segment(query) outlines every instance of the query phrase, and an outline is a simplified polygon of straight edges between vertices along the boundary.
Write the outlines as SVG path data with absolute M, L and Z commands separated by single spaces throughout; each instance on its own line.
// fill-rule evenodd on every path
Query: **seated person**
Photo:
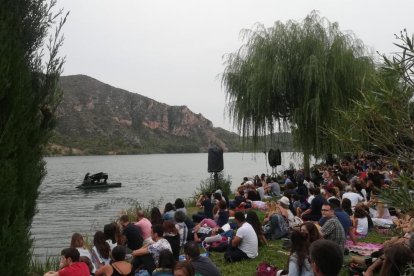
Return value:
M 252 259 L 258 256 L 258 241 L 257 236 L 252 226 L 248 223 L 246 221 L 244 214 L 241 212 L 235 212 L 235 220 L 237 224 L 238 229 L 234 238 L 232 239 L 230 248 L 224 255 L 225 260 L 229 262 L 235 262 L 240 261 L 244 259 Z
M 251 210 L 247 212 L 246 218 L 246 222 L 248 222 L 254 229 L 258 239 L 259 246 L 264 245 L 268 245 L 268 243 L 266 237 L 265 237 L 263 229 L 256 212 L 252 210 Z
M 329 240 L 325 240 L 321 239 L 316 241 L 311 244 L 309 252 L 311 262 L 313 271 L 315 276 L 323 276 L 338 275 L 342 267 L 343 263 L 343 252 L 341 248 L 336 243 Z
M 171 247 L 174 258 L 178 261 L 180 253 L 180 243 L 181 241 L 180 236 L 178 230 L 175 226 L 174 222 L 172 221 L 164 221 L 163 225 L 163 229 L 164 233 L 163 236 L 169 243 Z
M 122 215 L 120 218 L 120 223 L 122 226 L 122 234 L 125 238 L 126 241 L 125 244 L 130 250 L 135 250 L 143 246 L 143 239 L 140 232 L 140 228 L 134 224 L 129 222 L 129 218 L 128 215 Z
M 239 190 L 239 188 L 235 193 L 235 197 L 233 201 L 230 201 L 229 207 L 230 209 L 243 208 L 251 208 L 251 206 L 246 206 L 246 198 L 244 197 L 244 193 L 243 189 Z
M 395 244 L 385 249 L 384 255 L 378 258 L 373 264 L 369 266 L 364 275 L 367 276 L 373 276 L 376 271 L 380 271 L 380 275 L 386 275 L 393 276 L 406 275 L 405 272 L 408 264 L 413 262 L 414 260 L 413 256 L 413 252 L 407 247 L 401 244 Z
M 314 192 L 315 196 L 310 205 L 310 208 L 305 211 L 301 214 L 301 218 L 306 221 L 319 221 L 322 216 L 321 209 L 322 209 L 322 205 L 326 202 L 325 198 L 320 194 L 320 189 L 316 188 L 315 188 Z
M 169 202 L 165 205 L 164 212 L 162 218 L 164 221 L 169 220 L 174 220 L 175 209 L 173 204 Z
M 193 267 L 195 271 L 195 273 L 198 273 L 202 275 L 214 276 L 218 276 L 221 274 L 216 266 L 208 257 L 200 256 L 200 252 L 198 244 L 194 242 L 188 242 L 184 247 L 184 251 L 186 258 L 186 260 L 190 262 L 190 263 Z
M 229 211 L 227 210 L 227 206 L 225 201 L 222 200 L 218 202 L 218 210 L 214 216 L 214 220 L 216 221 L 218 226 L 220 227 L 228 223 L 229 217 Z
M 268 211 L 265 215 L 263 222 L 264 227 L 264 234 L 267 239 L 275 240 L 287 236 L 289 232 L 289 226 L 287 218 L 288 214 L 287 215 L 288 210 L 280 208 L 280 206 L 274 202 L 271 202 Z M 285 210 L 286 212 L 281 213 Z
M 168 250 L 161 250 L 159 256 L 159 260 L 157 268 L 153 271 L 152 276 L 174 276 L 173 269 L 176 263 L 176 261 L 172 253 Z
M 95 274 L 96 276 L 117 275 L 129 275 L 131 272 L 132 267 L 130 263 L 125 261 L 126 252 L 126 248 L 123 246 L 116 246 L 112 251 L 111 253 L 113 261 L 109 264 L 103 266 L 99 269 L 97 270 Z
M 145 270 L 148 270 L 151 274 L 158 264 L 159 259 L 159 255 L 162 250 L 168 250 L 172 253 L 172 249 L 170 244 L 163 236 L 164 233 L 163 226 L 158 224 L 152 226 L 151 237 L 154 242 L 150 245 L 146 245 L 137 250 L 133 250 L 132 254 L 134 258 L 132 262 L 133 268 L 131 269 L 135 272 L 137 268 L 141 267 Z
M 56 271 L 50 271 L 44 274 L 44 276 L 69 276 L 74 275 L 85 276 L 89 276 L 90 272 L 88 266 L 84 262 L 80 262 L 80 254 L 76 248 L 66 248 L 61 251 L 61 257 L 59 266 L 60 270 Z
M 205 193 L 199 197 L 196 203 L 196 206 L 205 210 L 194 215 L 193 216 L 193 220 L 195 223 L 199 223 L 201 221 L 205 218 L 208 218 L 213 219 L 213 205 L 211 199 L 211 193 Z

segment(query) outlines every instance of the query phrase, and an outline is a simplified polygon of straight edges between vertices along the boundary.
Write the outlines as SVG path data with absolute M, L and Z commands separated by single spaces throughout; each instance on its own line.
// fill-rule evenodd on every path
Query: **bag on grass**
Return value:
M 266 262 L 262 262 L 257 266 L 256 271 L 256 276 L 276 276 L 277 271 L 277 267 L 273 266 Z

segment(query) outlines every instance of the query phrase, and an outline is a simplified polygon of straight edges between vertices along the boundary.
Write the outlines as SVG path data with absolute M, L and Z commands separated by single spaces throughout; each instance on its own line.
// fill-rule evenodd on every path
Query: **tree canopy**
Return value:
M 316 12 L 312 12 L 301 22 L 289 21 L 285 23 L 278 21 L 270 29 L 258 24 L 253 30 L 246 30 L 242 32 L 245 43 L 237 52 L 227 55 L 225 68 L 222 78 L 222 83 L 225 88 L 229 115 L 243 137 L 253 136 L 256 143 L 260 136 L 279 130 L 288 128 L 293 132 L 296 149 L 303 152 L 307 156 L 311 154 L 319 156 L 325 153 L 339 151 L 337 140 L 324 130 L 338 123 L 336 109 L 349 107 L 353 100 L 361 97 L 361 90 L 375 68 L 372 59 L 367 53 L 365 45 L 352 34 L 341 32 L 337 23 L 332 23 L 321 17 Z
M 43 54 L 42 50 L 49 30 L 58 18 L 51 11 L 56 1 L 32 0 L 14 0 L 12 1 L 2 1 L 0 12 L 0 150 L 0 208 L 1 212 L 0 221 L 0 264 L 4 275 L 27 275 L 31 256 L 32 239 L 30 235 L 31 222 L 36 210 L 36 201 L 38 194 L 38 188 L 45 174 L 42 150 L 48 139 L 54 124 L 54 112 L 60 99 L 60 93 L 56 86 L 62 69 L 63 59 L 57 56 L 59 48 L 62 42 L 59 32 L 66 18 L 62 18 L 56 30 L 55 36 L 51 36 L 48 46 L 49 52 L 49 60 L 46 65 L 42 63 Z
M 398 34 L 396 45 L 400 51 L 390 58 L 383 55 L 383 63 L 378 69 L 369 88 L 364 92 L 362 97 L 353 101 L 352 108 L 338 111 L 340 124 L 329 131 L 350 151 L 360 151 L 371 152 L 387 159 L 406 164 L 411 164 L 414 159 L 414 104 L 413 100 L 414 92 L 414 47 L 412 43 L 414 36 L 410 37 L 405 31 Z

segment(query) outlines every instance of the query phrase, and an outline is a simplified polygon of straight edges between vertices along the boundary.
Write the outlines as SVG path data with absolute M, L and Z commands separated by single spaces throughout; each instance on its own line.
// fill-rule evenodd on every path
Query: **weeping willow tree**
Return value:
M 349 33 L 341 32 L 337 23 L 332 23 L 313 12 L 301 22 L 289 21 L 285 23 L 278 21 L 270 28 L 266 28 L 262 25 L 257 25 L 255 29 L 242 31 L 243 38 L 246 42 L 237 52 L 226 56 L 226 67 L 222 77 L 222 83 L 226 90 L 226 97 L 229 114 L 244 139 L 252 135 L 254 144 L 258 144 L 259 138 L 276 130 L 289 129 L 293 132 L 295 148 L 304 153 L 304 167 L 308 172 L 310 155 L 320 156 L 326 153 L 334 153 L 341 150 L 335 138 L 324 130 L 337 124 L 336 108 L 348 109 L 353 100 L 362 96 L 360 92 L 364 85 L 364 81 L 374 70 L 372 59 L 368 55 L 362 42 Z
M 2 1 L 0 12 L 0 153 L 0 208 L 1 212 L 0 221 L 0 265 L 3 275 L 28 275 L 32 242 L 30 231 L 31 222 L 36 210 L 36 201 L 38 194 L 38 188 L 46 172 L 42 154 L 54 124 L 54 112 L 59 102 L 61 95 L 57 86 L 63 63 L 63 59 L 58 57 L 58 50 L 62 43 L 62 39 L 59 32 L 67 17 L 63 17 L 57 27 L 55 36 L 51 36 L 49 46 L 49 60 L 47 64 L 43 63 L 43 47 L 47 42 L 48 31 L 54 24 L 61 12 L 54 15 L 51 10 L 56 1 L 31 0 Z

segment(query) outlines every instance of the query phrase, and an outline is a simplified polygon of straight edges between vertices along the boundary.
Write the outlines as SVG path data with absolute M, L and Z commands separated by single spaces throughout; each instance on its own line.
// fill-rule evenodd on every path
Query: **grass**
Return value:
M 54 271 L 59 267 L 59 263 L 60 259 L 58 256 L 47 256 L 45 261 L 41 261 L 35 258 L 32 258 L 30 266 L 30 271 L 28 275 L 31 276 L 40 276 L 44 275 L 45 272 L 50 271 Z
M 236 263 L 228 263 L 224 260 L 223 253 L 215 252 L 211 252 L 210 257 L 220 270 L 223 276 L 228 275 L 255 275 L 257 266 L 262 262 L 267 262 L 275 266 L 279 269 L 286 269 L 288 264 L 289 250 L 283 249 L 281 240 L 277 240 L 275 241 L 269 241 L 269 246 L 261 246 L 259 249 L 259 256 L 252 260 L 247 260 Z M 43 275 L 46 271 L 55 270 L 59 262 L 58 257 L 47 257 L 45 262 L 41 262 L 37 260 L 32 260 L 30 276 Z M 136 210 L 141 209 L 147 214 L 152 207 L 158 205 L 155 201 L 145 206 L 134 201 L 130 208 L 124 210 L 120 213 L 128 214 L 131 218 L 132 222 L 135 218 Z M 382 243 L 390 238 L 390 236 L 386 236 L 372 231 L 365 239 L 361 239 L 360 241 L 372 243 Z M 200 210 L 199 208 L 187 205 L 187 210 L 190 215 L 196 213 Z M 257 211 L 260 222 L 264 217 L 264 212 Z M 346 268 L 342 268 L 340 275 L 348 275 Z M 350 256 L 345 256 L 345 264 Z M 91 242 L 87 239 L 86 243 Z
M 268 246 L 262 245 L 264 246 L 259 247 L 259 256 L 252 260 L 247 260 L 236 263 L 227 263 L 223 258 L 224 253 L 212 252 L 210 256 L 212 260 L 218 267 L 223 275 L 255 275 L 257 266 L 262 262 L 267 262 L 275 266 L 279 269 L 283 269 L 287 270 L 288 262 L 289 250 L 283 249 L 281 240 L 274 241 L 270 241 Z M 384 236 L 373 231 L 370 232 L 366 238 L 360 240 L 361 242 L 376 243 L 382 243 L 390 238 L 390 236 Z M 349 275 L 346 267 L 344 267 L 339 274 L 345 276 Z M 349 261 L 350 255 L 344 257 L 344 265 L 347 265 Z M 263 212 L 258 212 L 259 218 L 263 217 Z

